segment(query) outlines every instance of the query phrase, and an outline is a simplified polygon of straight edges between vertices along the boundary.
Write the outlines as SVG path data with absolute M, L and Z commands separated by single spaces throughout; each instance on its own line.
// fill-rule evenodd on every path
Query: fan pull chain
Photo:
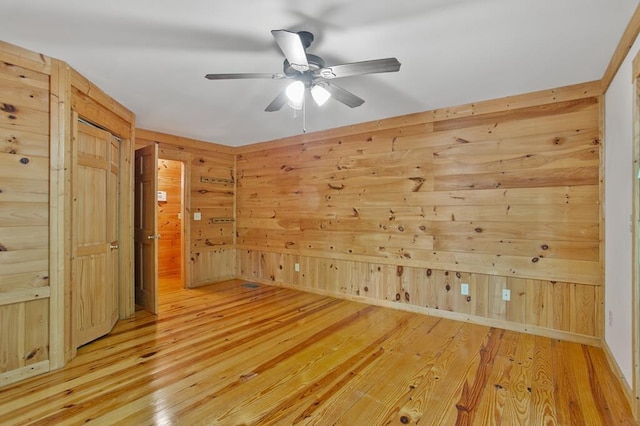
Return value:
M 303 124 L 303 128 L 302 130 L 304 135 L 306 132 L 306 95 L 303 99 L 302 106 L 302 111 L 303 116 L 302 118 Z

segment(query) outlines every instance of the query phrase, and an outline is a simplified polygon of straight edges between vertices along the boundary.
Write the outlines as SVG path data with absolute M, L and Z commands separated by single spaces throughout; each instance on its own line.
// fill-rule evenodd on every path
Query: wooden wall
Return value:
M 235 277 L 236 271 L 235 248 L 235 156 L 232 148 L 154 132 L 138 129 L 136 133 L 136 146 L 140 147 L 155 143 L 159 144 L 159 158 L 182 161 L 186 167 L 186 214 L 188 218 L 186 223 L 188 243 L 188 264 L 187 285 L 191 288 Z M 198 211 L 201 215 L 201 220 L 194 220 L 194 215 Z
M 158 201 L 158 233 L 162 236 L 158 241 L 158 273 L 160 277 L 173 277 L 181 275 L 182 251 L 182 216 L 182 162 L 164 159 L 159 159 L 158 164 L 158 191 L 165 191 L 167 196 L 166 201 Z
M 63 366 L 73 354 L 74 349 L 71 343 L 71 230 L 73 226 L 71 215 L 71 126 L 72 108 L 83 117 L 110 129 L 124 140 L 120 152 L 120 251 L 120 314 L 122 318 L 134 312 L 131 258 L 132 246 L 127 243 L 131 236 L 132 201 L 130 179 L 130 139 L 134 125 L 134 115 L 61 61 L 0 41 L 0 386 Z
M 49 369 L 49 295 L 49 212 L 50 60 L 32 55 L 26 55 L 9 45 L 0 44 L 0 325 L 0 386 Z
M 602 272 L 600 258 L 600 108 L 598 83 L 581 85 L 398 118 L 241 148 L 237 160 L 237 238 L 239 275 L 247 279 L 290 285 L 313 291 L 466 319 L 595 343 L 602 334 Z M 469 283 L 470 296 L 460 295 L 460 283 Z M 502 301 L 502 288 L 511 289 L 511 301 Z M 301 272 L 293 270 L 297 262 Z

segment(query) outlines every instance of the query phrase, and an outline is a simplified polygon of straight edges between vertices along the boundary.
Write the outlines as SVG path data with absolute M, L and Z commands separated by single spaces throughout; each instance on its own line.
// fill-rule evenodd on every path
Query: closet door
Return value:
M 72 188 L 73 198 L 72 221 L 72 332 L 73 346 L 77 347 L 108 333 L 118 319 L 118 186 L 119 164 L 119 142 L 110 133 L 83 123 L 76 122 L 73 143 Z

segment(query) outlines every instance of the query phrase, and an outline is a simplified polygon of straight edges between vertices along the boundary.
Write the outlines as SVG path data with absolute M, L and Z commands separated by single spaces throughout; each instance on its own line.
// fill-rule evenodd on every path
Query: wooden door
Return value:
M 74 130 L 72 177 L 73 208 L 72 213 L 72 315 L 73 327 L 72 340 L 75 348 L 108 333 L 118 319 L 118 210 L 119 142 L 110 133 L 77 121 Z
M 157 194 L 157 175 L 158 153 L 157 145 L 154 144 L 135 151 L 135 217 L 134 221 L 135 227 L 135 301 L 139 306 L 152 313 L 157 313 L 158 309 L 157 294 L 158 270 L 157 265 L 158 240 L 159 236 L 157 229 L 157 214 L 158 208 L 156 200 Z

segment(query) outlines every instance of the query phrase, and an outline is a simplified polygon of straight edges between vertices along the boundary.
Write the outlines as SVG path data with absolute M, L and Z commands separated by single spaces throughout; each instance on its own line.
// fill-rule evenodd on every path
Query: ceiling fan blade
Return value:
M 278 111 L 279 110 L 287 103 L 288 99 L 288 98 L 285 91 L 282 91 L 281 93 L 277 95 L 275 99 L 265 108 L 265 111 L 270 112 Z
M 302 72 L 309 70 L 309 66 L 303 44 L 300 37 L 297 33 L 284 30 L 272 30 L 271 32 L 276 42 L 287 59 L 291 67 L 295 70 Z
M 358 107 L 364 103 L 364 100 L 360 98 L 352 93 L 334 84 L 325 83 L 321 85 L 329 92 L 334 99 L 352 108 Z
M 279 73 L 274 74 L 268 73 L 234 73 L 230 74 L 209 74 L 205 75 L 205 78 L 212 80 L 237 79 L 282 79 L 287 77 L 283 74 Z
M 349 63 L 327 67 L 317 70 L 314 74 L 315 76 L 330 79 L 364 74 L 373 73 L 395 72 L 399 71 L 401 64 L 396 58 L 386 58 L 384 59 L 371 60 L 359 62 Z

